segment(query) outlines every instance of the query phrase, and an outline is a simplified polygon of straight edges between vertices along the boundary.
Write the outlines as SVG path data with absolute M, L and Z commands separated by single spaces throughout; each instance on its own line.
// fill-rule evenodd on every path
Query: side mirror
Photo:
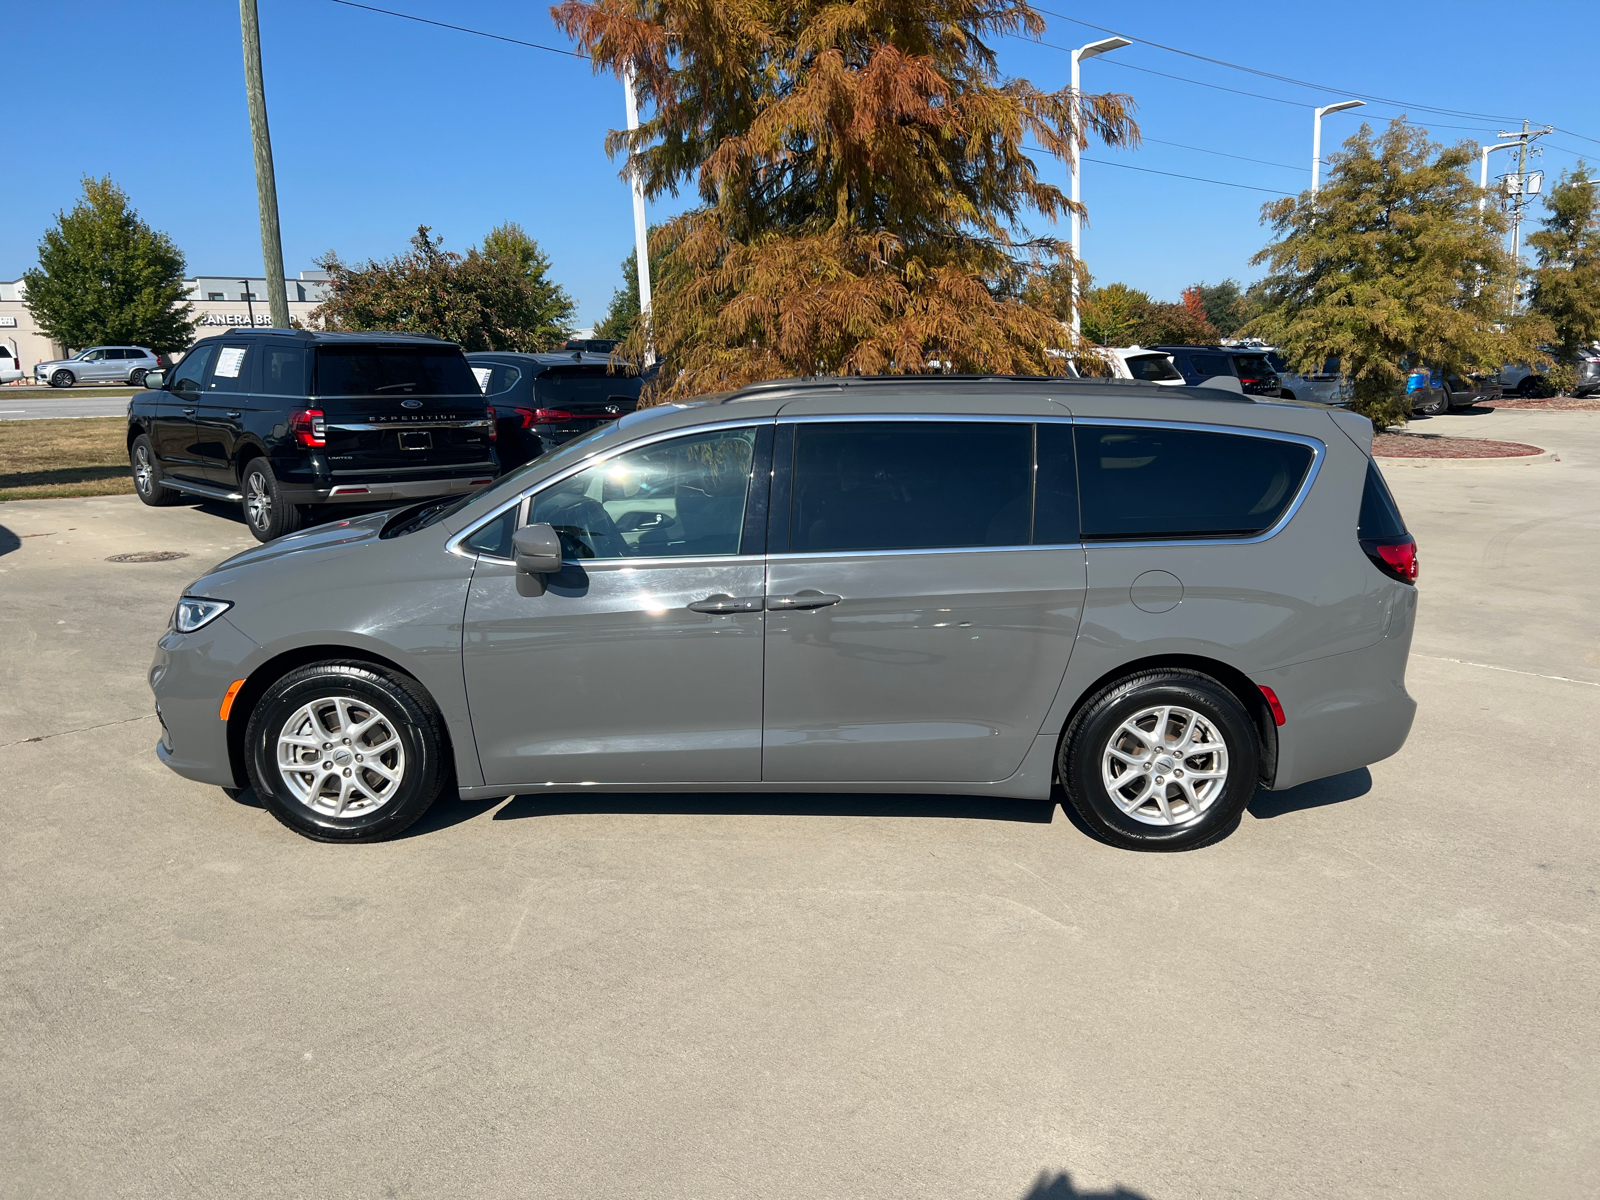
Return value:
M 145 374 L 142 381 L 146 389 L 160 390 L 165 387 L 164 370 L 155 370 Z
M 560 539 L 553 527 L 547 524 L 531 524 L 518 529 L 513 536 L 513 558 L 519 571 L 530 574 L 557 574 L 562 568 L 562 549 Z

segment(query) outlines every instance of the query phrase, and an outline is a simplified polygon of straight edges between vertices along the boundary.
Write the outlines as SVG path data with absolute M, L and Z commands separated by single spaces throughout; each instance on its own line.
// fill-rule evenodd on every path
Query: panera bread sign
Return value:
M 201 316 L 197 323 L 203 326 L 250 326 L 252 323 L 248 315 L 206 313 Z M 270 314 L 257 314 L 254 318 L 254 326 L 271 327 L 272 323 Z

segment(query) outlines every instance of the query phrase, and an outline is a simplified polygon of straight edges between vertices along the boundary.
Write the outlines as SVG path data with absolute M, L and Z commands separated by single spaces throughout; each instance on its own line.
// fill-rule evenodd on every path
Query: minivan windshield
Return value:
M 317 346 L 315 393 L 318 397 L 392 396 L 477 396 L 482 394 L 461 350 L 455 345 L 352 344 Z

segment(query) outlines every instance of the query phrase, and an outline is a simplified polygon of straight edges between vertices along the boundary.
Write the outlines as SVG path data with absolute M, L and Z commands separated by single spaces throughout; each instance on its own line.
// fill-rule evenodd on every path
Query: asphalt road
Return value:
M 1600 413 L 1501 413 L 1436 419 L 1425 428 L 1534 442 L 1561 452 L 1558 463 L 1389 472 L 1423 555 L 1421 620 L 1409 685 L 1422 706 L 1410 741 L 1397 757 L 1359 773 L 1258 799 L 1232 837 L 1199 853 L 1145 857 L 1097 845 L 1052 806 L 943 798 L 554 796 L 440 806 L 406 839 L 365 849 L 321 846 L 295 838 L 260 810 L 160 767 L 143 671 L 177 593 L 200 569 L 249 541 L 224 509 L 143 510 L 133 497 L 0 504 L 0 1166 L 0 1197 L 892 1197 L 1167 1200 L 1231 1197 L 1574 1197 L 1600 1195 L 1600 886 L 1593 731 L 1600 720 Z M 135 549 L 185 551 L 177 562 L 115 565 L 106 556 Z
M 133 388 L 97 385 L 80 385 L 67 389 L 0 386 L 0 420 L 18 420 L 60 417 L 83 417 L 126 416 Z

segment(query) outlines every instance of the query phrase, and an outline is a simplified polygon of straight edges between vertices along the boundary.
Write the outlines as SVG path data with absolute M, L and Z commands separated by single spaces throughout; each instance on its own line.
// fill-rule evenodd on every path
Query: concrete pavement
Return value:
M 406 839 L 367 848 L 320 846 L 294 837 L 259 809 L 173 776 L 157 763 L 144 668 L 181 586 L 249 538 L 224 509 L 143 509 L 133 497 L 0 504 L 0 866 L 0 1196 L 739 1197 L 1148 1198 L 1419 1196 L 1572 1197 L 1600 1193 L 1600 921 L 1592 730 L 1599 718 L 1600 413 L 1505 413 L 1427 421 L 1426 430 L 1529 441 L 1561 451 L 1561 463 L 1390 474 L 1422 553 L 1422 605 L 1410 686 L 1422 708 L 1402 754 L 1367 771 L 1257 799 L 1237 833 L 1197 854 L 1143 857 L 1097 845 L 1051 806 L 908 797 L 542 797 L 440 806 Z M 136 549 L 187 551 L 178 562 L 112 565 L 106 556 Z

